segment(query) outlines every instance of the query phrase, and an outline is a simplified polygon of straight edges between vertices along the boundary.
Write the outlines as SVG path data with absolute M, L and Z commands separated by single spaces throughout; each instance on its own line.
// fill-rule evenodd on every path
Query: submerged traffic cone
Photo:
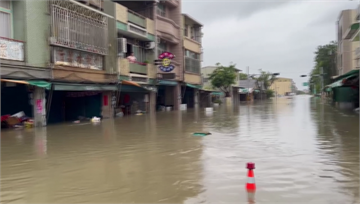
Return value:
M 246 188 L 249 193 L 249 191 L 251 192 L 255 192 L 256 188 L 254 174 L 253 169 L 255 169 L 255 164 L 253 163 L 247 163 L 248 175 L 248 180 L 246 186 Z

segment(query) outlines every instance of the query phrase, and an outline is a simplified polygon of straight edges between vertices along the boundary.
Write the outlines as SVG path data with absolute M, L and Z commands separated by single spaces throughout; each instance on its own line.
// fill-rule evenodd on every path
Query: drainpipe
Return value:
M 157 27 L 157 11 L 156 13 L 157 3 L 159 3 L 155 0 L 153 4 L 153 11 L 154 27 L 155 44 L 154 53 L 154 58 L 155 60 L 157 56 L 156 56 L 158 52 L 158 44 Z M 158 70 L 155 64 L 156 73 L 155 80 L 155 81 L 157 85 L 158 75 Z

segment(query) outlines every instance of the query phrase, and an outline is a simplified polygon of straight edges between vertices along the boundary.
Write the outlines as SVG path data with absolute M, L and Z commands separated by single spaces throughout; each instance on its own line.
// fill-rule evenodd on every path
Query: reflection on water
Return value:
M 299 96 L 292 100 L 284 99 L 247 104 L 234 108 L 219 107 L 211 114 L 200 111 L 189 110 L 185 112 L 162 112 L 155 115 L 126 117 L 113 120 L 104 120 L 100 125 L 84 124 L 66 124 L 37 129 L 3 131 L 1 137 L 1 199 L 3 203 L 190 203 L 248 203 L 248 196 L 245 190 L 246 176 L 245 164 L 250 161 L 256 164 L 255 175 L 258 188 L 255 197 L 256 203 L 359 203 L 359 120 L 358 115 L 344 113 L 307 96 Z M 205 137 L 194 137 L 190 134 L 196 131 L 210 131 L 212 135 Z

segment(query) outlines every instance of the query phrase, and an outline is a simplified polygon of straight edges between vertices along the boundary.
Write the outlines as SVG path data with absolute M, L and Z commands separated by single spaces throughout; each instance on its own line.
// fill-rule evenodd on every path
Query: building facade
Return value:
M 180 105 L 182 101 L 181 88 L 181 83 L 184 79 L 184 74 L 183 45 L 181 27 L 182 20 L 181 9 L 181 0 L 171 0 L 161 1 L 163 0 L 157 2 L 155 24 L 156 36 L 157 44 L 155 57 L 158 58 L 165 52 L 171 53 L 172 56 L 170 69 L 163 69 L 157 68 L 158 88 L 156 103 L 158 107 L 171 107 L 175 110 L 179 110 Z
M 360 17 L 360 4 L 356 10 L 356 12 L 355 16 L 352 16 L 354 22 L 348 27 L 344 29 L 346 29 L 346 30 L 343 36 L 343 41 L 347 41 L 347 42 L 352 44 L 353 48 L 353 50 L 355 53 L 354 58 L 355 56 L 355 68 L 358 69 L 360 68 L 360 40 L 359 42 L 360 36 L 360 31 L 359 27 Z
M 343 10 L 340 14 L 337 23 L 337 39 L 338 45 L 337 56 L 336 61 L 337 59 L 337 75 L 341 75 L 346 73 L 358 67 L 356 59 L 356 50 L 358 47 L 358 43 L 356 42 L 350 41 L 345 39 L 346 36 L 349 28 L 350 28 L 352 24 L 356 22 L 357 10 L 353 9 L 349 10 Z
M 288 94 L 289 93 L 296 93 L 296 89 L 297 91 L 295 84 L 292 79 L 288 78 L 279 78 L 281 77 L 275 79 L 275 80 L 270 87 L 271 90 L 273 90 L 275 95 L 280 96 L 284 96 Z
M 77 120 L 78 118 L 103 117 L 112 117 L 113 113 L 111 103 L 113 94 L 117 89 L 117 43 L 115 35 L 114 7 L 111 1 L 94 0 L 88 1 L 60 0 L 49 0 L 45 1 L 0 1 L 0 19 L 1 25 L 0 37 L 1 78 L 9 92 L 5 89 L 6 97 L 2 94 L 2 109 L 11 114 L 16 110 L 20 111 L 25 110 L 25 114 L 34 118 L 36 125 L 44 125 L 48 122 L 60 122 Z M 24 101 L 29 104 L 19 104 L 10 93 L 27 95 Z M 19 93 L 20 87 L 26 85 L 23 92 Z
M 184 58 L 183 62 L 184 66 L 184 88 L 182 89 L 183 95 L 182 100 L 182 104 L 186 104 L 189 108 L 196 108 L 200 107 L 200 90 L 202 87 L 201 69 L 202 55 L 202 35 L 203 37 L 202 29 L 203 25 L 193 18 L 186 14 L 182 14 L 182 38 Z

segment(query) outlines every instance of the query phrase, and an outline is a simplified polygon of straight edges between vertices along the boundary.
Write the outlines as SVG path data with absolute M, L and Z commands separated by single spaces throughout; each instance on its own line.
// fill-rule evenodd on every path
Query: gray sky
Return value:
M 300 74 L 308 74 L 314 66 L 314 56 L 317 46 L 325 44 L 336 39 L 336 21 L 342 9 L 357 9 L 357 1 L 339 0 L 252 0 L 183 0 L 182 11 L 196 19 L 204 25 L 203 31 L 204 35 L 203 39 L 204 59 L 202 66 L 214 65 L 218 62 L 224 65 L 228 65 L 231 62 L 235 63 L 238 68 L 246 72 L 246 67 L 249 65 L 251 74 L 257 74 L 259 69 L 272 72 L 279 72 L 281 77 L 285 77 L 292 78 L 299 89 L 304 89 L 302 82 L 308 81 L 308 78 L 300 78 Z

